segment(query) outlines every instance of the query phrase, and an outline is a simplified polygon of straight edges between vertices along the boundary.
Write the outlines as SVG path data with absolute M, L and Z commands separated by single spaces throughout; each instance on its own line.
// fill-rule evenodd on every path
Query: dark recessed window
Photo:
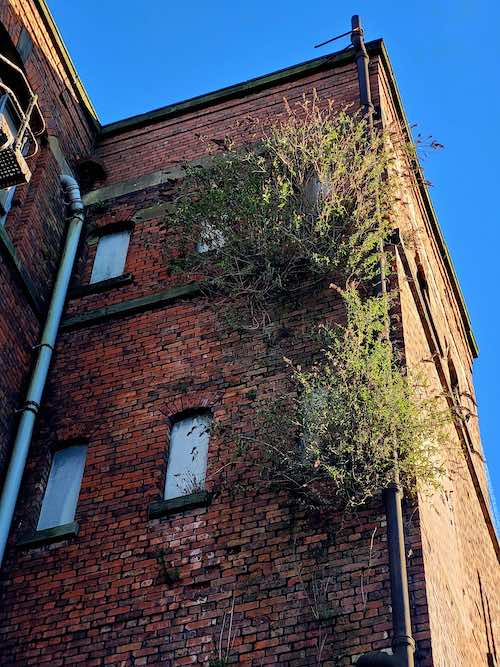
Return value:
M 460 402 L 460 389 L 458 377 L 455 367 L 451 358 L 449 356 L 448 361 L 448 367 L 450 382 L 451 391 L 454 398 L 457 402 Z
M 443 355 L 443 352 L 440 339 L 434 322 L 432 311 L 429 287 L 424 271 L 417 259 L 417 280 L 420 291 L 422 297 L 427 318 L 431 328 L 440 354 Z

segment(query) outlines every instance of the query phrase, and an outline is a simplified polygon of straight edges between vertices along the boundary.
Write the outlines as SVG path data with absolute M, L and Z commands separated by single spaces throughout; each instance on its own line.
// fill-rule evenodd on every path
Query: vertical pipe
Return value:
M 62 257 L 56 278 L 44 328 L 38 348 L 37 357 L 19 422 L 12 453 L 0 500 L 0 566 L 3 559 L 30 445 L 33 431 L 48 373 L 65 302 L 83 225 L 83 206 L 78 185 L 75 179 L 70 176 L 62 175 L 61 185 L 65 200 L 69 222 L 68 230 Z
M 365 46 L 363 30 L 360 18 L 357 14 L 351 17 L 351 42 L 354 48 L 358 77 L 360 102 L 362 106 L 364 115 L 366 116 L 369 127 L 370 133 L 373 131 L 373 121 L 374 107 L 372 102 L 371 91 L 369 80 L 369 56 Z
M 387 536 L 391 590 L 392 619 L 393 627 L 392 647 L 394 655 L 400 658 L 403 667 L 414 667 L 414 657 L 415 643 L 411 633 L 411 622 L 405 549 L 401 501 L 402 493 L 396 469 L 396 480 L 385 490 L 384 495 L 387 523 Z
M 392 646 L 393 652 L 402 667 L 414 667 L 414 655 L 415 643 L 412 636 L 405 548 L 401 501 L 402 495 L 398 471 L 397 452 L 395 452 L 394 480 L 384 492 L 384 497 L 387 521 L 387 531 L 391 594 L 393 630 Z M 352 31 L 351 41 L 354 48 L 358 77 L 360 102 L 367 120 L 369 133 L 373 136 L 374 125 L 373 120 L 374 110 L 369 79 L 369 58 L 364 41 L 363 31 L 359 15 L 354 15 L 351 20 Z M 380 246 L 381 290 L 383 295 L 387 293 L 386 279 L 385 254 L 382 242 Z M 387 316 L 385 336 L 389 339 L 389 320 Z

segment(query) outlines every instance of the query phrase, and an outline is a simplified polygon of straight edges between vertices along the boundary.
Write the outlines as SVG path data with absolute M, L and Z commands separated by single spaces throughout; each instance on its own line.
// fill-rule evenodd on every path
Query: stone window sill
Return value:
M 154 519 L 166 516 L 170 516 L 184 511 L 209 506 L 212 499 L 212 494 L 203 490 L 202 492 L 195 493 L 171 499 L 153 502 L 149 505 L 148 514 L 148 519 Z
M 69 294 L 69 298 L 77 298 L 110 290 L 119 287 L 127 285 L 133 282 L 133 276 L 130 272 L 125 274 L 90 284 L 75 287 L 70 290 Z
M 42 530 L 36 530 L 24 536 L 18 541 L 16 546 L 20 548 L 33 547 L 41 546 L 55 542 L 65 540 L 71 537 L 78 535 L 79 530 L 79 526 L 77 522 L 72 522 L 70 523 Z

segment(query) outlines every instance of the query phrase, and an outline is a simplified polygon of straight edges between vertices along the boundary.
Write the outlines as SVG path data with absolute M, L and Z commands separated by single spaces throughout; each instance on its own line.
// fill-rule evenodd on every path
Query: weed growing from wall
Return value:
M 377 498 L 393 479 L 396 453 L 401 481 L 407 492 L 413 493 L 416 488 L 437 488 L 444 473 L 444 460 L 448 447 L 447 427 L 450 423 L 449 411 L 442 397 L 429 394 L 429 388 L 418 378 L 406 375 L 397 362 L 391 344 L 383 335 L 385 312 L 384 300 L 378 297 L 361 299 L 358 292 L 352 288 L 343 292 L 347 310 L 346 324 L 321 327 L 323 347 L 320 359 L 310 369 L 290 365 L 291 383 L 290 391 L 278 397 L 270 397 L 257 408 L 258 417 L 254 433 L 239 437 L 240 448 L 259 470 L 260 483 L 286 489 L 308 507 L 335 507 L 350 513 Z
M 227 142 L 224 151 L 214 155 L 208 168 L 189 168 L 169 223 L 183 240 L 182 269 L 204 279 L 205 289 L 212 294 L 215 307 L 230 303 L 240 322 L 256 328 L 271 320 L 279 307 L 285 307 L 299 292 L 328 280 L 344 300 L 346 316 L 345 323 L 319 327 L 323 353 L 314 365 L 304 369 L 289 362 L 291 390 L 271 397 L 257 406 L 254 433 L 238 437 L 240 452 L 258 468 L 260 482 L 286 488 L 308 506 L 335 506 L 350 512 L 374 499 L 393 480 L 396 457 L 402 483 L 410 493 L 418 486 L 437 487 L 444 471 L 443 456 L 449 415 L 441 396 L 431 396 L 427 387 L 404 372 L 386 332 L 390 296 L 378 293 L 381 279 L 381 250 L 388 239 L 395 200 L 391 180 L 391 156 L 386 147 L 391 143 L 381 130 L 369 133 L 364 117 L 320 105 L 316 98 L 286 110 L 285 116 L 267 130 L 258 145 L 236 147 Z M 197 243 L 198 253 L 191 252 Z
M 204 287 L 217 302 L 223 300 L 238 309 L 240 324 L 257 327 L 273 318 L 273 310 L 294 300 L 300 291 L 338 275 L 344 284 L 352 281 L 371 282 L 378 272 L 377 244 L 387 236 L 392 193 L 389 180 L 385 178 L 390 160 L 382 132 L 376 133 L 372 142 L 368 140 L 366 122 L 360 115 L 334 111 L 332 106 L 321 108 L 316 98 L 291 108 L 287 105 L 284 119 L 267 130 L 258 145 L 237 147 L 227 142 L 225 151 L 213 154 L 208 168 L 189 167 L 168 224 L 171 231 L 177 231 L 181 244 L 179 265 L 194 277 L 204 276 Z

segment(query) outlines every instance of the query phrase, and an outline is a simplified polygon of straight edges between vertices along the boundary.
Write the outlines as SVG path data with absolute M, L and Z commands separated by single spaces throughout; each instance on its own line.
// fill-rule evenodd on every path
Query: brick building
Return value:
M 221 140 L 249 116 L 268 120 L 280 116 L 285 96 L 291 104 L 313 91 L 340 106 L 360 104 L 360 77 L 355 49 L 345 50 L 209 94 L 101 127 L 43 0 L 1 0 L 0 9 L 2 52 L 19 70 L 1 62 L 0 78 L 24 105 L 29 97 L 21 70 L 38 98 L 39 114 L 31 116 L 40 149 L 28 162 L 31 182 L 2 192 L 0 235 L 0 357 L 2 400 L 0 407 L 0 482 L 6 477 L 14 442 L 27 389 L 64 244 L 68 214 L 60 190 L 60 174 L 77 177 L 83 193 L 85 225 L 14 515 L 0 577 L 0 664 L 5 665 L 166 665 L 209 664 L 227 649 L 231 664 L 350 665 L 368 651 L 390 651 L 393 634 L 386 517 L 382 500 L 345 525 L 335 513 L 315 523 L 293 512 L 286 498 L 275 494 L 167 494 L 169 457 L 189 418 L 223 423 L 236 411 L 251 420 L 253 395 L 279 385 L 284 354 L 298 362 L 311 352 L 295 334 L 313 314 L 334 319 L 341 316 L 340 302 L 327 290 L 310 297 L 289 316 L 287 337 L 274 336 L 272 344 L 260 334 L 221 328 L 206 298 L 169 267 L 168 209 L 184 164 L 204 159 L 200 134 Z M 489 667 L 498 664 L 498 545 L 491 514 L 477 419 L 457 424 L 453 436 L 462 449 L 457 471 L 443 492 L 403 506 L 412 635 L 416 643 L 415 664 L 424 667 Z M 451 397 L 462 395 L 474 413 L 472 364 L 477 352 L 463 299 L 425 185 L 416 180 L 400 184 L 405 205 L 397 225 L 400 230 L 418 229 L 418 250 L 396 237 L 393 249 L 397 270 L 402 342 L 409 367 L 427 358 L 431 383 Z M 407 131 L 404 113 L 384 44 L 379 40 L 368 43 L 370 90 L 378 119 Z M 207 479 L 226 459 L 215 434 L 207 444 Z M 61 516 L 53 510 L 61 482 L 73 487 L 72 499 Z M 311 608 L 310 596 L 319 590 L 331 612 L 323 616 Z

